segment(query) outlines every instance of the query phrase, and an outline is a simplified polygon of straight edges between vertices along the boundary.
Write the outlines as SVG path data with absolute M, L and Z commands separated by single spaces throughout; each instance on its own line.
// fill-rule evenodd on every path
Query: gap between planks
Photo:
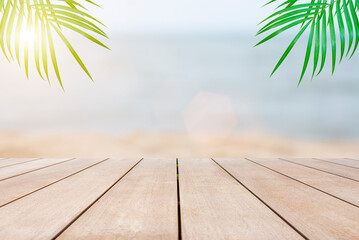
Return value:
M 342 239 L 340 238 L 357 239 L 359 236 L 359 223 L 357 219 L 359 213 L 359 209 L 329 196 L 321 192 L 308 187 L 294 180 L 263 167 L 257 165 L 252 162 L 245 159 L 217 159 L 215 160 L 237 179 L 245 184 L 258 195 L 274 209 L 299 229 L 306 236 L 310 239 Z
M 0 208 L 1 213 L 0 232 L 1 239 L 26 239 L 36 237 L 38 239 L 51 239 L 74 218 L 96 202 L 97 199 L 107 192 L 109 186 L 124 176 L 131 169 L 138 164 L 139 160 L 131 159 L 127 159 L 116 164 L 116 159 L 112 159 L 110 164 L 109 162 L 100 164 L 94 168 L 88 169 L 86 174 L 83 173 L 75 174 L 72 179 L 77 188 L 80 192 L 72 187 L 71 180 L 67 179 L 61 181 L 57 184 L 50 186 L 35 194 L 31 194 L 26 198 L 21 199 L 5 207 Z M 69 191 L 58 191 L 67 189 Z M 82 200 L 79 202 L 75 201 Z
M 161 239 L 165 240 L 174 239 L 178 239 L 177 206 L 176 187 L 176 163 L 175 159 L 145 159 L 130 172 L 115 186 L 71 226 L 65 232 L 59 236 L 59 239 L 80 239 L 95 240 L 100 239 L 104 240 L 119 239 Z
M 19 158 L 21 159 L 10 158 L 6 158 L 6 159 L 1 159 L 0 165 L 0 169 L 3 168 L 12 166 L 21 164 L 34 161 L 41 160 L 41 158 L 35 158 L 23 159 Z M 13 162 L 15 161 L 15 163 L 11 163 Z M 5 160 L 3 161 L 1 160 Z M 5 165 L 4 163 L 5 162 Z M 9 163 L 6 163 L 7 162 Z
M 257 159 L 252 160 L 254 159 L 244 158 L 247 160 L 253 163 L 272 171 L 281 175 L 287 177 L 304 185 L 314 189 L 328 195 L 337 199 L 353 206 L 359 208 L 359 205 L 336 195 L 328 192 L 305 182 L 298 179 L 289 175 L 290 174 L 285 174 L 282 172 L 278 170 L 276 170 L 271 167 L 266 166 L 264 163 L 260 163 Z M 327 173 L 318 171 L 318 173 L 329 174 Z M 331 176 L 341 178 L 341 177 L 333 175 L 329 175 Z M 342 178 L 343 180 L 347 180 L 346 178 Z M 293 163 L 288 163 L 291 164 Z
M 0 174 L 0 181 L 2 181 L 16 177 L 29 173 L 43 169 L 63 163 L 73 160 L 74 160 L 74 158 L 68 159 L 69 158 L 65 159 L 35 159 L 34 161 L 30 161 L 23 163 L 5 167 L 1 169 Z M 48 160 L 52 160 L 55 162 L 54 163 L 46 165 Z M 30 166 L 26 166 L 29 162 Z M 43 160 L 45 161 L 43 162 L 39 162 Z M 31 166 L 31 164 L 35 165 L 35 166 Z M 40 165 L 36 167 L 36 164 Z M 21 167 L 25 167 L 22 170 Z M 20 169 L 17 168 L 18 165 Z
M 312 158 L 316 160 L 325 162 L 337 165 L 348 167 L 352 168 L 359 169 L 359 162 L 355 161 L 354 160 L 351 166 L 350 163 L 346 163 L 346 164 L 344 163 L 352 160 L 348 159 L 326 159 Z
M 5 199 L 0 196 L 0 207 L 3 207 L 18 200 L 37 192 L 43 189 L 77 174 L 97 165 L 109 159 L 109 158 L 103 160 L 99 159 L 94 163 L 83 167 L 76 171 L 48 183 L 42 184 L 41 186 L 35 187 L 31 185 L 26 187 L 27 186 L 20 183 L 23 181 L 29 183 L 33 177 L 37 177 L 43 175 L 44 171 L 49 170 L 55 171 L 53 168 L 42 169 L 42 171 L 36 171 L 19 176 L 15 178 L 9 179 L 6 181 L 0 181 L 0 187 L 4 189 L 8 187 L 12 188 L 17 185 L 21 184 L 25 189 L 19 192 L 20 191 L 14 192 L 19 196 L 15 197 L 15 193 L 9 195 L 8 191 Z M 56 165 L 50 167 L 64 167 L 66 163 L 62 165 Z M 79 161 L 86 161 L 86 159 L 74 159 L 74 161 L 78 160 Z M 26 179 L 20 179 L 24 177 Z M 9 181 L 13 182 L 9 184 Z
M 179 167 L 178 163 L 179 161 L 177 157 L 176 159 L 176 171 L 177 177 L 176 175 L 177 181 L 177 208 L 178 226 L 178 239 L 181 240 L 182 240 L 182 229 L 181 224 L 182 226 L 181 219 L 181 208 L 180 193 L 180 189 L 179 180 L 180 182 L 179 175 Z
M 233 175 L 226 169 L 215 160 L 216 159 L 211 158 L 211 160 L 215 162 L 218 167 L 220 168 L 230 176 L 256 198 L 264 205 L 269 209 L 283 221 L 296 232 L 302 237 L 307 240 L 310 240 L 305 235 L 292 224 L 287 220 L 273 208 L 268 204 L 261 198 L 256 194 L 248 187 Z
M 116 181 L 108 188 L 96 199 L 87 207 L 70 222 L 59 232 L 51 239 L 54 240 L 56 239 L 64 232 L 85 213 L 97 202 L 108 192 L 118 183 L 133 169 L 144 159 L 142 158 L 137 162 L 126 172 Z
M 304 160 L 314 160 L 316 159 L 289 159 L 279 158 L 279 160 L 285 161 L 303 166 L 309 168 L 313 169 L 330 174 L 348 179 L 354 181 L 359 182 L 359 170 L 356 169 L 338 165 L 335 168 L 328 165 L 316 166 L 311 165 L 313 164 L 305 164 L 301 162 Z M 315 160 L 317 161 L 319 161 L 319 160 Z

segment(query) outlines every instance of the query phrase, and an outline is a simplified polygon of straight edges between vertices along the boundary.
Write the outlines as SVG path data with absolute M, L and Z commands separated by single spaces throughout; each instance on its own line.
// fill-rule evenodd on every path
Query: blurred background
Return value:
M 29 80 L 15 62 L 9 64 L 1 54 L 0 109 L 0 157 L 233 157 L 359 157 L 359 54 L 339 65 L 333 78 L 328 65 L 323 74 L 312 80 L 309 75 L 297 86 L 305 52 L 306 39 L 302 39 L 287 60 L 273 77 L 269 78 L 270 73 L 293 36 L 291 31 L 263 46 L 252 48 L 260 39 L 255 37 L 259 22 L 271 13 L 271 7 L 261 8 L 265 1 L 240 1 L 236 0 L 206 1 L 125 0 L 117 1 L 103 0 L 100 4 L 103 8 L 89 7 L 93 15 L 107 25 L 106 31 L 111 39 L 104 41 L 112 50 L 107 51 L 70 32 L 66 33 L 94 77 L 94 83 L 87 78 L 60 40 L 56 39 L 56 48 L 65 90 L 64 93 L 53 75 L 51 86 L 32 72 Z

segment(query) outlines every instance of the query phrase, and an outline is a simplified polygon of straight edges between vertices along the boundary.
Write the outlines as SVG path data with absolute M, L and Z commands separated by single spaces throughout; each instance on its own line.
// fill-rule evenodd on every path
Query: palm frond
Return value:
M 51 64 L 53 68 L 58 81 L 63 88 L 53 40 L 54 34 L 58 36 L 64 43 L 79 65 L 92 81 L 92 78 L 87 68 L 63 32 L 64 29 L 68 29 L 81 35 L 100 46 L 106 48 L 108 47 L 95 37 L 98 36 L 108 38 L 105 32 L 101 29 L 102 23 L 90 15 L 85 7 L 77 1 L 73 0 L 0 0 L 0 46 L 5 56 L 10 61 L 15 57 L 20 67 L 23 63 L 27 77 L 29 77 L 29 61 L 30 55 L 33 57 L 36 69 L 40 77 L 46 79 L 50 82 L 48 67 L 49 55 L 51 60 Z M 98 6 L 97 4 L 89 0 L 83 0 L 83 2 Z M 24 53 L 21 55 L 21 47 Z M 32 36 L 32 41 L 28 38 Z M 34 52 L 30 54 L 30 50 Z M 23 61 L 20 61 L 23 56 Z
M 273 75 L 284 61 L 295 45 L 305 32 L 309 30 L 309 34 L 303 66 L 299 81 L 300 84 L 306 73 L 311 58 L 313 62 L 312 78 L 320 74 L 325 66 L 328 49 L 328 44 L 331 45 L 332 66 L 332 75 L 334 72 L 337 64 L 341 62 L 344 57 L 351 57 L 356 53 L 359 43 L 359 22 L 358 18 L 359 0 L 286 0 L 282 0 L 279 4 L 274 13 L 260 23 L 265 25 L 259 30 L 257 35 L 269 34 L 255 46 L 265 43 L 283 32 L 298 26 L 299 31 L 276 65 L 271 75 Z M 271 0 L 264 6 L 280 2 L 279 0 Z M 339 49 L 337 49 L 337 41 L 339 45 Z M 338 50 L 340 58 L 337 59 L 338 54 Z

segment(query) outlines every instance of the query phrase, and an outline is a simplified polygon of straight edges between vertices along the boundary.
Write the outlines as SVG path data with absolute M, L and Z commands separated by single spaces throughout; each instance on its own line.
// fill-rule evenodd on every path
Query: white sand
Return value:
M 190 138 L 185 134 L 153 134 L 139 133 L 121 137 L 102 134 L 90 133 L 74 133 L 43 135 L 32 135 L 9 133 L 0 134 L 0 157 L 114 157 L 192 157 L 196 158 L 205 157 L 346 157 L 359 158 L 359 141 L 319 141 L 299 139 L 290 139 L 267 135 L 251 134 L 232 136 L 225 139 L 221 139 L 214 137 Z

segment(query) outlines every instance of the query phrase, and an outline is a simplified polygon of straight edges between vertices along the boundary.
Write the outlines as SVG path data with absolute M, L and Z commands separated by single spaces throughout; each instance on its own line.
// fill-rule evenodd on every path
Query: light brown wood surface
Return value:
M 11 164 L 0 168 L 0 176 L 7 177 L 0 182 L 0 240 L 49 239 L 74 240 L 131 239 L 150 240 L 155 239 L 256 240 L 299 239 L 322 240 L 359 240 L 359 198 L 358 181 L 354 179 L 357 168 L 341 164 L 356 164 L 353 159 L 349 160 L 335 159 L 335 162 L 311 159 L 296 159 L 291 161 L 275 159 L 180 159 L 177 167 L 175 159 L 100 159 L 10 159 L 2 159 L 0 163 Z
M 205 239 L 209 240 L 230 239 L 292 239 L 302 239 L 297 233 L 274 213 L 229 175 L 225 172 L 210 159 L 179 159 L 179 173 L 180 199 L 182 226 L 182 237 L 184 240 L 191 239 Z
M 357 169 L 350 167 L 335 164 L 328 162 L 323 161 L 314 159 L 285 159 L 285 160 L 299 164 L 309 167 L 328 172 L 337 175 L 351 179 L 357 181 L 359 181 L 359 169 Z
M 359 208 L 346 203 L 282 175 L 244 159 L 214 159 L 237 179 L 245 185 L 272 208 L 309 239 L 315 240 L 348 239 L 359 239 Z
M 315 188 L 332 195 L 337 197 L 343 200 L 354 204 L 359 207 L 359 182 L 354 181 L 334 175 L 324 172 L 309 168 L 289 162 L 276 159 L 255 159 L 251 158 L 250 160 L 283 174 L 293 178 Z
M 14 165 L 2 168 L 0 168 L 0 181 L 1 181 L 17 176 L 34 171 L 48 167 L 66 162 L 67 161 L 71 161 L 71 159 L 69 159 L 63 158 L 65 159 L 41 159 L 33 161 L 26 162 L 21 164 Z
M 69 161 L 59 164 L 55 165 L 35 171 L 2 181 L 0 181 L 0 206 L 4 205 L 37 190 L 45 187 L 68 176 L 84 169 L 105 159 L 74 159 L 76 160 Z
M 0 208 L 0 239 L 9 239 L 13 240 L 28 239 L 50 239 L 54 237 L 76 218 L 80 214 L 95 201 L 124 175 L 139 160 L 131 159 L 123 160 L 111 159 L 72 176 L 46 188 L 10 204 Z
M 144 159 L 127 175 L 107 193 L 92 207 L 62 234 L 58 239 L 108 240 L 117 239 L 161 239 L 165 240 L 178 239 L 177 198 L 176 159 L 163 160 L 153 159 Z
M 0 162 L 0 168 L 1 168 L 14 165 L 19 164 L 26 162 L 37 160 L 39 158 L 10 158 L 6 159 L 1 159 Z
M 330 162 L 336 164 L 352 167 L 357 168 L 359 169 L 359 161 L 351 159 L 347 159 L 343 158 L 342 159 L 334 158 L 321 158 L 317 160 L 320 160 Z

